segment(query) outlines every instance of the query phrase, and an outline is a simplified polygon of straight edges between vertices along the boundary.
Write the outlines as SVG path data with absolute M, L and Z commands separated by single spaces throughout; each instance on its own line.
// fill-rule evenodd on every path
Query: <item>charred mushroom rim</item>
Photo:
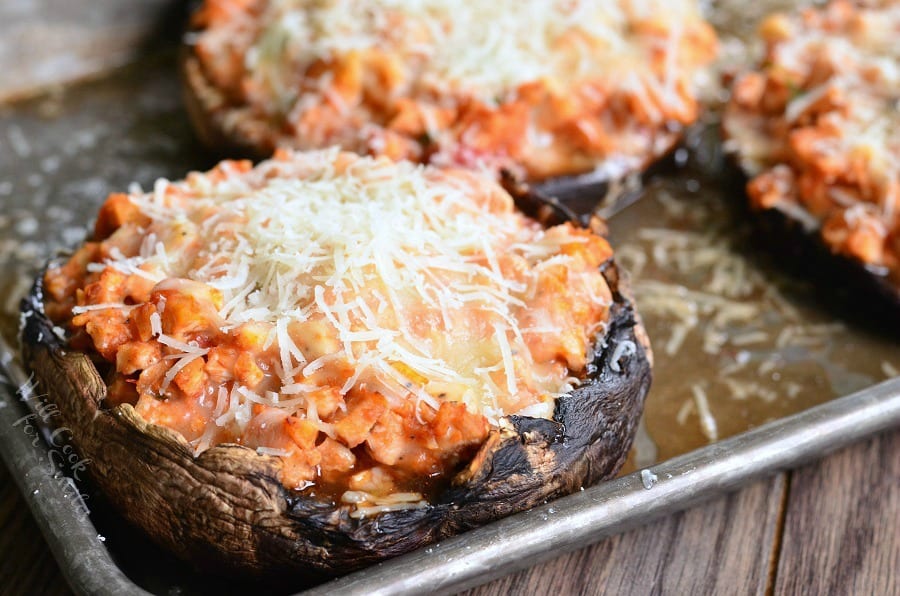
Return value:
M 93 238 L 64 263 L 52 264 L 23 305 L 23 358 L 60 412 L 97 485 L 125 517 L 173 552 L 201 567 L 261 576 L 315 579 L 342 574 L 528 508 L 614 475 L 626 457 L 650 382 L 650 348 L 604 237 L 559 218 L 564 211 L 533 196 L 521 185 L 504 190 L 491 176 L 327 150 L 307 153 L 280 152 L 254 168 L 249 162 L 225 161 L 206 174 L 192 173 L 183 182 L 158 181 L 152 191 L 110 195 L 99 213 Z
M 893 311 L 894 320 L 900 312 L 900 96 L 900 1 L 857 3 L 841 0 L 794 14 L 774 14 L 763 21 L 758 32 L 765 44 L 765 58 L 758 70 L 737 77 L 722 123 L 727 146 L 749 178 L 747 189 L 751 206 L 758 214 L 774 245 L 819 266 L 810 271 L 822 271 L 835 292 L 845 285 L 858 297 L 860 288 Z
M 206 0 L 194 15 L 184 54 L 183 69 L 188 107 L 201 138 L 214 150 L 228 148 L 239 155 L 268 156 L 276 146 L 313 149 L 337 145 L 355 152 L 433 164 L 469 167 L 484 163 L 496 172 L 506 169 L 525 182 L 565 179 L 569 186 L 619 178 L 642 169 L 668 152 L 699 112 L 695 79 L 716 53 L 716 37 L 694 0 L 523 1 L 461 2 L 438 0 L 358 4 L 349 0 L 323 3 L 300 0 Z

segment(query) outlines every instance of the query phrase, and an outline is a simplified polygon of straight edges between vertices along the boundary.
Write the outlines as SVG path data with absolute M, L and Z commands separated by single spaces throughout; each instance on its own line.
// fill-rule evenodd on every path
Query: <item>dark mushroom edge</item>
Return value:
M 828 291 L 818 297 L 818 301 L 835 315 L 855 322 L 882 333 L 900 331 L 900 282 L 854 258 L 834 251 L 823 239 L 819 227 L 811 228 L 803 222 L 776 208 L 760 209 L 752 207 L 745 188 L 751 177 L 745 167 L 741 166 L 739 156 L 732 154 L 727 163 L 730 171 L 729 186 L 741 203 L 740 209 L 752 225 L 756 245 L 771 255 L 779 267 L 801 279 L 805 279 Z
M 158 543 L 201 569 L 215 570 L 216 574 L 316 581 L 343 574 L 404 553 L 615 476 L 629 451 L 651 380 L 652 355 L 646 335 L 616 264 L 611 260 L 601 268 L 614 296 L 604 336 L 596 338 L 593 362 L 589 365 L 587 379 L 569 395 L 557 399 L 553 420 L 508 415 L 492 431 L 473 459 L 427 507 L 380 513 L 357 519 L 350 516 L 351 507 L 287 489 L 279 482 L 280 459 L 240 445 L 221 444 L 195 456 L 187 441 L 172 429 L 145 422 L 128 404 L 105 408 L 106 385 L 87 354 L 68 350 L 43 312 L 42 277 L 22 303 L 21 345 L 24 362 L 60 414 L 54 422 L 71 430 L 73 443 L 89 463 L 92 480 L 119 512 Z M 542 205 L 544 199 L 527 193 L 516 197 L 524 212 L 535 212 L 544 223 L 560 219 L 560 212 Z M 632 342 L 635 350 L 615 350 L 622 342 Z

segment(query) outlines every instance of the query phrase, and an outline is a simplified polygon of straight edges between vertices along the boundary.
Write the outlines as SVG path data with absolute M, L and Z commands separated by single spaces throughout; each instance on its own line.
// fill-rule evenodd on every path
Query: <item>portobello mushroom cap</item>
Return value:
M 493 428 L 475 456 L 426 507 L 352 518 L 349 505 L 319 499 L 285 488 L 278 478 L 282 460 L 236 444 L 219 444 L 195 456 L 185 437 L 171 429 L 144 421 L 128 403 L 105 408 L 106 385 L 88 355 L 69 349 L 44 313 L 41 277 L 22 304 L 21 353 L 41 389 L 61 411 L 55 422 L 71 430 L 73 443 L 90 464 L 91 479 L 125 518 L 149 534 L 155 541 L 196 566 L 234 575 L 301 578 L 311 581 L 339 575 L 412 550 L 569 493 L 617 474 L 629 450 L 650 384 L 652 357 L 648 340 L 616 263 L 611 259 L 601 267 L 614 297 L 604 335 L 596 337 L 593 362 L 588 366 L 588 377 L 573 392 L 557 399 L 553 420 L 510 415 Z M 565 217 L 566 211 L 519 186 L 511 189 L 521 209 L 547 223 Z M 630 341 L 636 349 L 626 357 L 615 347 Z
M 179 57 L 179 68 L 186 111 L 201 142 L 217 157 L 244 157 L 257 160 L 268 158 L 280 146 L 294 147 L 284 122 L 273 116 L 262 115 L 249 110 L 234 90 L 224 89 L 205 70 L 203 63 L 192 44 L 184 44 Z M 623 155 L 614 151 L 604 157 L 598 156 L 582 171 L 547 177 L 531 177 L 527 173 L 517 172 L 515 178 L 532 185 L 543 194 L 582 206 L 600 206 L 603 217 L 615 212 L 637 199 L 637 194 L 616 192 L 621 181 L 633 175 L 646 172 L 653 164 L 666 160 L 683 138 L 685 128 L 690 122 L 680 122 L 674 117 L 665 121 L 642 125 L 640 133 L 646 137 L 645 150 L 639 154 Z M 715 36 L 713 30 L 701 22 L 704 29 L 692 26 L 691 51 L 697 54 L 695 67 L 710 60 L 715 51 Z M 656 112 L 659 107 L 650 105 L 641 108 Z M 625 140 L 624 145 L 635 145 L 635 140 Z M 360 151 L 358 147 L 343 147 L 348 150 Z M 192 32 L 199 33 L 204 29 L 195 27 Z M 630 131 L 633 137 L 638 131 Z
M 829 290 L 822 298 L 847 316 L 881 329 L 900 330 L 900 270 L 897 265 L 897 216 L 900 182 L 896 158 L 898 136 L 896 60 L 894 27 L 900 23 L 900 12 L 887 6 L 833 0 L 821 5 L 771 14 L 761 22 L 758 33 L 764 45 L 765 60 L 734 77 L 730 98 L 723 113 L 721 130 L 743 189 L 737 193 L 744 199 L 761 241 L 781 262 Z

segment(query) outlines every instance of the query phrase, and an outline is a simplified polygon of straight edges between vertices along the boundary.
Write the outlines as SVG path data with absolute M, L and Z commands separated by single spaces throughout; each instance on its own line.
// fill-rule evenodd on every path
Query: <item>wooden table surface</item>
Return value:
M 467 596 L 511 594 L 827 594 L 900 595 L 900 431 L 893 431 L 853 446 L 800 469 L 783 472 L 695 508 L 665 518 L 467 592 Z M 70 592 L 32 517 L 5 468 L 0 465 L 0 595 L 66 594 Z

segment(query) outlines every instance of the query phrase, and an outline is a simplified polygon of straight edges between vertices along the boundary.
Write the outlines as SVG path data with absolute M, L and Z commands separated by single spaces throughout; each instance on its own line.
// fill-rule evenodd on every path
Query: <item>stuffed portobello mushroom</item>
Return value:
M 322 3 L 298 0 L 206 0 L 194 15 L 182 64 L 189 109 L 201 137 L 212 147 L 265 158 L 277 147 L 313 149 L 337 145 L 355 152 L 446 166 L 486 165 L 497 172 L 504 168 L 525 182 L 563 181 L 562 191 L 639 171 L 669 151 L 698 113 L 695 78 L 716 52 L 716 38 L 694 0 L 525 1 L 457 2 L 442 0 L 360 3 L 350 0 Z
M 560 217 L 565 211 L 544 203 L 520 186 L 506 190 L 490 175 L 355 155 L 335 149 L 304 153 L 282 151 L 255 167 L 244 161 L 224 161 L 208 173 L 191 173 L 183 182 L 158 181 L 152 191 L 110 195 L 99 212 L 93 238 L 64 262 L 51 264 L 23 306 L 22 355 L 90 465 L 93 480 L 119 511 L 161 544 L 200 567 L 232 569 L 241 574 L 317 578 L 345 573 L 530 507 L 614 475 L 626 457 L 650 382 L 650 348 L 604 237 Z
M 759 32 L 765 44 L 765 57 L 759 69 L 737 77 L 722 121 L 727 146 L 749 178 L 746 188 L 749 201 L 772 245 L 801 258 L 805 269 L 821 276 L 834 291 L 848 290 L 857 306 L 860 293 L 872 297 L 900 321 L 900 99 L 900 1 L 856 2 L 837 0 L 821 7 L 809 8 L 795 14 L 773 14 L 761 24 Z

